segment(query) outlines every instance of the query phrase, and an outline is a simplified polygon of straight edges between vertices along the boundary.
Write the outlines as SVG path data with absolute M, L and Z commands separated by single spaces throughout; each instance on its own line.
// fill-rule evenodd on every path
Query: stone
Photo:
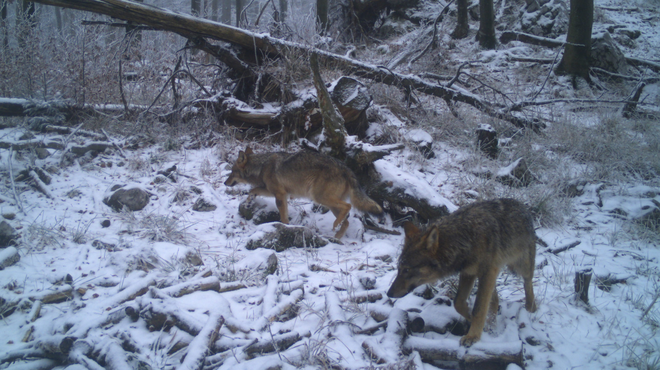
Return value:
M 273 222 L 280 221 L 280 217 L 279 212 L 276 207 L 268 203 L 261 198 L 256 198 L 251 201 L 247 200 L 247 199 L 239 204 L 239 215 L 246 220 L 252 220 L 255 225 Z
M 192 208 L 194 211 L 201 212 L 209 212 L 213 211 L 217 209 L 217 206 L 209 201 L 203 198 L 204 197 L 199 197 L 195 203 L 194 203 Z
M 420 129 L 413 129 L 406 134 L 406 138 L 413 144 L 414 144 L 414 148 L 418 150 L 426 159 L 430 159 L 436 157 L 432 149 L 432 145 L 433 139 L 431 135 L 425 131 Z
M 272 249 L 278 252 L 284 251 L 289 248 L 316 248 L 324 246 L 330 243 L 326 239 L 314 234 L 312 230 L 306 227 L 287 225 L 281 223 L 277 223 L 273 225 L 274 230 L 266 233 L 260 238 L 251 240 L 246 244 L 246 249 L 250 250 L 254 250 L 258 248 Z
M 118 212 L 122 210 L 125 207 L 132 211 L 138 211 L 143 209 L 149 202 L 151 194 L 143 189 L 135 187 L 134 188 L 126 189 L 122 187 L 116 190 L 108 196 L 103 199 L 103 202 L 114 210 Z
M 9 247 L 0 251 L 0 271 L 10 266 L 16 264 L 20 260 L 20 256 L 17 249 L 14 247 Z
M 5 248 L 16 243 L 16 239 L 18 238 L 16 231 L 10 224 L 3 220 L 0 224 L 0 248 Z
M 186 263 L 187 263 L 194 266 L 203 266 L 204 264 L 200 254 L 199 251 L 192 249 L 188 249 L 186 252 L 184 259 Z
M 503 168 L 499 169 L 496 175 L 496 179 L 506 185 L 517 187 L 528 186 L 536 179 L 530 171 L 524 158 L 519 158 L 508 166 Z
M 569 8 L 566 0 L 527 0 L 526 5 L 521 12 L 519 19 L 520 19 L 522 32 L 544 37 L 553 38 L 566 34 L 568 27 Z
M 591 53 L 591 66 L 601 68 L 610 72 L 624 74 L 628 73 L 628 65 L 625 57 L 612 38 L 609 32 L 605 31 L 592 36 Z

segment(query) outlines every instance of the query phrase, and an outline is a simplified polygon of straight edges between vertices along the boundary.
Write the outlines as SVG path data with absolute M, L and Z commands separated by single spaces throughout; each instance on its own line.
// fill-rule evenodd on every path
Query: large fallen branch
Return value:
M 522 367 L 523 365 L 523 347 L 522 342 L 510 342 L 488 343 L 479 342 L 467 350 L 459 346 L 458 340 L 441 338 L 432 339 L 419 337 L 408 337 L 403 346 L 407 352 L 418 351 L 424 361 L 445 361 L 458 362 L 461 369 L 462 368 L 495 369 L 505 369 L 512 363 Z
M 291 52 L 306 54 L 313 52 L 318 54 L 319 61 L 329 62 L 347 72 L 361 77 L 408 90 L 412 89 L 441 98 L 448 102 L 459 102 L 471 105 L 489 116 L 508 121 L 519 127 L 527 127 L 537 130 L 544 127 L 543 123 L 514 115 L 504 106 L 496 106 L 469 92 L 457 89 L 449 88 L 426 81 L 416 76 L 397 73 L 382 67 L 354 60 L 348 57 L 320 50 L 300 44 L 271 37 L 267 35 L 255 33 L 220 23 L 149 5 L 122 0 L 30 0 L 38 3 L 104 14 L 119 19 L 149 26 L 155 29 L 174 32 L 188 39 L 207 38 L 229 42 L 240 46 L 252 51 L 256 49 L 271 56 L 278 57 Z

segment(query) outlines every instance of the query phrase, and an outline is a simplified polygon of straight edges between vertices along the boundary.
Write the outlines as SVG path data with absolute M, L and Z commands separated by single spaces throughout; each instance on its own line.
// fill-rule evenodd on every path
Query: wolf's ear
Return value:
M 244 167 L 247 163 L 247 156 L 245 152 L 241 151 L 240 150 L 236 164 L 239 167 Z
M 405 221 L 403 225 L 404 230 L 405 234 L 405 238 L 409 240 L 412 240 L 418 237 L 420 232 L 419 228 L 412 222 L 410 221 Z
M 437 227 L 433 227 L 428 233 L 426 240 L 426 249 L 430 251 L 432 251 L 436 250 L 438 246 L 439 236 L 439 231 Z
M 253 154 L 253 151 L 250 146 L 248 146 L 245 151 L 245 154 L 248 155 Z

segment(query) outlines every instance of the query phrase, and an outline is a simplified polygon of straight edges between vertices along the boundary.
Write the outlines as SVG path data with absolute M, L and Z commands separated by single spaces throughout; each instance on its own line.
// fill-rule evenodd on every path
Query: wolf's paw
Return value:
M 459 342 L 461 346 L 468 347 L 472 346 L 472 345 L 480 340 L 480 335 L 472 335 L 468 333 L 468 334 L 462 337 Z

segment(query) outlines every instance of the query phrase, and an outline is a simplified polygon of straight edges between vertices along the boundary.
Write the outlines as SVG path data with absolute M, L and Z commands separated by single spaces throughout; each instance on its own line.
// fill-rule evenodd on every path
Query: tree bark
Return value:
M 231 24 L 231 6 L 232 0 L 220 0 L 218 1 L 222 1 L 222 8 L 220 21 L 225 24 L 227 25 Z
M 317 22 L 319 26 L 321 34 L 325 34 L 328 24 L 328 0 L 316 0 L 317 10 Z
M 511 41 L 520 41 L 529 44 L 547 47 L 552 48 L 562 46 L 564 45 L 564 43 L 555 39 L 551 39 L 529 34 L 511 31 L 505 31 L 500 35 L 499 41 L 503 44 L 507 43 Z
M 241 0 L 235 0 L 235 25 L 240 28 L 241 16 L 241 15 L 243 8 L 243 1 Z
M 589 75 L 591 47 L 591 39 L 593 19 L 593 0 L 571 0 L 568 33 L 563 57 L 556 71 L 561 74 L 568 74 L 585 78 L 588 81 L 590 81 Z
M 456 27 L 451 35 L 455 39 L 461 39 L 467 37 L 469 29 L 468 18 L 468 7 L 467 0 L 457 0 L 457 23 Z
M 201 11 L 201 0 L 191 0 L 191 14 L 198 17 L 202 14 Z
M 477 39 L 481 47 L 487 49 L 494 49 L 497 44 L 497 40 L 495 36 L 494 17 L 493 0 L 479 0 L 480 12 L 480 26 L 477 35 Z
M 318 58 L 316 53 L 310 54 L 310 63 L 313 74 L 313 82 L 317 92 L 317 97 L 323 120 L 325 139 L 325 144 L 329 146 L 331 150 L 330 155 L 338 159 L 344 160 L 346 155 L 345 140 L 346 132 L 343 118 L 333 103 L 329 93 L 320 75 L 318 63 Z
M 288 11 L 288 4 L 287 0 L 279 0 L 279 8 L 280 6 L 279 13 L 279 21 L 281 22 L 285 22 L 286 20 L 287 15 Z M 263 5 L 266 6 L 266 4 Z

